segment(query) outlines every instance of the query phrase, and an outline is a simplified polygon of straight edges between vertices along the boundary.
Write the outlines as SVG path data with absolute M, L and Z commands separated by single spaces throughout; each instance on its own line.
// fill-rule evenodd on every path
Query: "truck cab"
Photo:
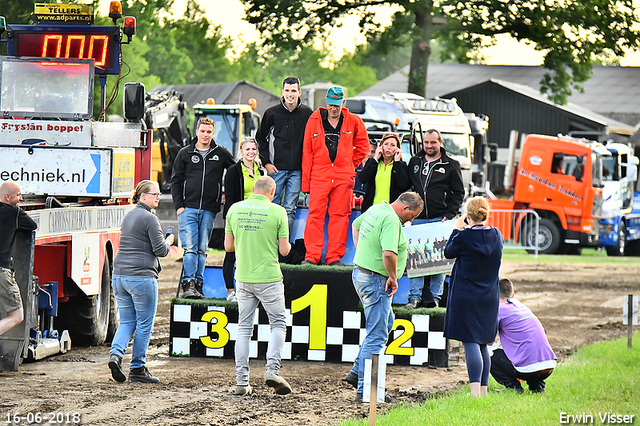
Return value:
M 538 232 L 522 229 L 522 238 L 529 239 L 529 245 L 537 245 L 541 254 L 550 254 L 560 252 L 571 252 L 573 248 L 598 246 L 600 236 L 600 218 L 602 214 L 603 198 L 603 165 L 605 160 L 611 157 L 611 153 L 601 144 L 562 136 L 556 137 L 537 135 L 528 135 L 524 141 L 520 159 L 517 169 L 512 200 L 490 200 L 493 209 L 534 209 L 540 217 Z
M 607 143 L 606 148 L 612 155 L 603 158 L 603 205 L 601 218 L 600 245 L 606 249 L 608 254 L 614 256 L 621 256 L 626 254 L 629 243 L 633 249 L 637 246 L 640 235 L 640 206 L 634 205 L 634 189 L 637 179 L 638 157 L 634 156 L 631 148 L 627 145 L 619 143 Z
M 217 144 L 225 147 L 235 156 L 238 150 L 239 144 L 241 140 L 247 137 L 254 137 L 259 127 L 260 121 L 260 116 L 254 110 L 256 104 L 254 99 L 250 99 L 249 104 L 215 104 L 214 99 L 209 99 L 206 103 L 193 106 L 194 116 L 194 125 L 192 134 L 196 134 L 196 127 L 199 119 L 206 117 L 212 119 L 215 124 L 215 133 L 214 138 Z
M 455 99 L 429 99 L 410 93 L 392 92 L 381 96 L 366 96 L 347 98 L 345 105 L 350 111 L 365 119 L 394 123 L 398 132 L 403 133 L 412 133 L 413 137 L 405 139 L 413 142 L 412 148 L 403 141 L 403 154 L 408 162 L 409 157 L 422 150 L 422 132 L 434 128 L 441 132 L 443 139 L 443 145 L 448 155 L 460 163 L 465 188 L 470 188 L 472 184 L 472 161 L 474 142 L 469 121 Z

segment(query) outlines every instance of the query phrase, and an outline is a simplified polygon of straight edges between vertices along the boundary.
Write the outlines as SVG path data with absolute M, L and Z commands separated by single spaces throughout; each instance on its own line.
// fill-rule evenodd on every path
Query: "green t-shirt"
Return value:
M 289 238 L 288 218 L 284 208 L 272 202 L 264 195 L 252 194 L 246 200 L 233 204 L 228 211 L 225 232 L 234 235 L 236 254 L 236 267 L 235 278 L 239 281 L 249 283 L 269 283 L 283 280 L 278 260 L 278 238 Z
M 386 201 L 381 204 L 374 205 L 354 221 L 354 225 L 359 231 L 359 237 L 353 264 L 388 277 L 382 258 L 382 251 L 391 251 L 397 254 L 397 279 L 401 277 L 406 266 L 407 250 L 407 244 L 400 219 L 391 206 Z
M 378 164 L 377 172 L 375 179 L 375 191 L 374 198 L 372 203 L 373 205 L 380 204 L 384 201 L 391 202 L 390 197 L 391 175 L 392 174 L 393 162 L 392 162 L 387 165 L 386 166 L 382 160 Z
M 244 199 L 248 199 L 253 193 L 253 187 L 256 181 L 260 177 L 259 166 L 254 162 L 254 173 L 253 177 L 250 176 L 246 167 L 242 165 L 243 178 L 244 186 L 243 191 L 244 189 Z

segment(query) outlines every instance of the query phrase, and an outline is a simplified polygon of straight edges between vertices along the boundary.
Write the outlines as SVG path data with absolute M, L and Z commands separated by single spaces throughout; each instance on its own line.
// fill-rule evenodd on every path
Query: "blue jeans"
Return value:
M 139 368 L 145 366 L 147 349 L 150 340 L 157 308 L 158 290 L 157 279 L 149 277 L 133 277 L 113 276 L 112 285 L 117 303 L 120 317 L 120 324 L 113 339 L 110 352 L 123 357 L 132 336 L 135 331 L 135 336 L 132 349 L 132 358 L 130 364 L 130 369 Z
M 179 234 L 184 251 L 183 258 L 183 263 L 182 280 L 195 279 L 204 283 L 204 274 L 206 258 L 206 252 L 213 228 L 215 217 L 215 213 L 208 210 L 190 208 L 186 208 L 183 212 L 178 215 L 179 229 Z
M 443 291 L 443 286 L 446 274 L 435 274 L 428 277 L 418 277 L 410 278 L 410 290 L 408 298 L 409 300 L 415 299 L 420 303 L 422 299 L 422 294 L 425 278 L 430 278 L 430 291 L 434 300 L 435 301 L 439 301 Z M 412 225 L 420 225 L 428 223 L 438 222 L 442 221 L 443 217 L 439 217 L 431 219 L 414 219 Z
M 237 335 L 235 345 L 236 380 L 237 386 L 245 386 L 249 384 L 249 360 L 250 340 L 253 333 L 253 326 L 254 313 L 260 303 L 261 303 L 269 319 L 271 333 L 267 347 L 266 361 L 266 371 L 277 375 L 279 372 L 282 354 L 287 332 L 285 308 L 284 285 L 282 281 L 269 283 L 247 283 L 236 281 L 236 294 L 238 302 L 238 320 Z
M 276 184 L 276 190 L 274 194 L 273 202 L 283 206 L 287 212 L 288 218 L 289 232 L 291 232 L 295 218 L 297 203 L 299 198 L 301 187 L 301 171 L 297 170 L 279 170 L 279 171 L 268 176 L 273 178 Z M 283 196 L 283 190 L 284 192 L 284 199 Z
M 357 392 L 362 394 L 364 382 L 364 367 L 366 359 L 371 359 L 373 353 L 380 353 L 384 348 L 388 340 L 388 336 L 392 329 L 394 321 L 394 316 L 391 308 L 392 304 L 392 299 L 385 290 L 387 277 L 377 274 L 369 275 L 362 272 L 358 269 L 354 268 L 352 275 L 353 284 L 363 306 L 365 317 L 367 335 L 364 339 L 360 348 L 359 354 L 351 370 L 358 373 L 358 383 Z

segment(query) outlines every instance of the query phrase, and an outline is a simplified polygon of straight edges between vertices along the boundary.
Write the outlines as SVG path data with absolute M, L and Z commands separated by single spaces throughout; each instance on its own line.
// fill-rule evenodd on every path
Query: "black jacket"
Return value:
M 445 149 L 441 147 L 441 157 L 429 171 L 423 187 L 421 176 L 425 163 L 425 151 L 422 150 L 409 160 L 409 174 L 414 191 L 421 195 L 425 204 L 424 211 L 416 218 L 423 219 L 431 219 L 442 216 L 451 219 L 457 215 L 464 199 L 465 192 L 460 165 L 457 161 L 447 156 Z
M 14 243 L 14 239 L 16 231 L 31 231 L 37 228 L 36 222 L 23 210 L 20 207 L 0 202 L 0 222 L 2 225 L 2 232 L 0 232 L 0 267 L 8 268 L 12 268 L 11 253 Z
M 244 200 L 244 178 L 242 160 L 240 160 L 228 168 L 225 178 L 225 202 L 223 208 L 223 218 L 225 218 L 230 207 L 235 203 Z M 261 167 L 259 170 L 261 176 L 265 176 L 265 170 Z
M 225 148 L 216 144 L 212 140 L 211 145 L 212 149 L 203 161 L 202 157 L 195 147 L 197 137 L 192 139 L 190 145 L 183 148 L 179 151 L 174 162 L 171 184 L 171 190 L 174 206 L 177 211 L 181 206 L 218 212 L 220 208 L 222 189 L 222 179 L 224 170 L 233 165 L 235 161 L 233 155 Z
M 379 163 L 374 158 L 370 158 L 366 162 L 363 168 L 357 174 L 359 180 L 366 185 L 365 196 L 364 194 L 361 210 L 363 214 L 372 205 L 375 196 L 376 188 L 375 182 Z M 394 161 L 392 166 L 390 188 L 390 203 L 396 200 L 398 196 L 410 188 L 411 184 L 406 163 L 403 161 Z
M 284 99 L 281 99 L 280 103 L 267 109 L 264 114 L 259 128 L 255 137 L 258 143 L 262 165 L 272 164 L 280 170 L 301 170 L 303 142 L 306 123 L 313 110 L 299 101 L 297 106 L 293 111 L 289 111 L 284 105 Z

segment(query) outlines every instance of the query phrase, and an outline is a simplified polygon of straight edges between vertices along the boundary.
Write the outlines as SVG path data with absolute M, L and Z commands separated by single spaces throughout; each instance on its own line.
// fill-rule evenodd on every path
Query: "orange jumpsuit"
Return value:
M 346 249 L 352 193 L 355 177 L 355 170 L 365 157 L 369 148 L 368 134 L 361 118 L 353 114 L 347 108 L 342 108 L 343 118 L 335 161 L 331 162 L 326 144 L 322 120 L 320 111 L 326 108 L 319 108 L 310 117 L 306 125 L 303 148 L 301 190 L 310 194 L 308 215 L 304 233 L 306 252 L 305 260 L 318 264 L 321 260 L 322 250 L 324 246 L 324 223 L 327 210 L 329 215 L 328 230 L 328 239 L 325 263 L 329 264 L 342 258 Z

